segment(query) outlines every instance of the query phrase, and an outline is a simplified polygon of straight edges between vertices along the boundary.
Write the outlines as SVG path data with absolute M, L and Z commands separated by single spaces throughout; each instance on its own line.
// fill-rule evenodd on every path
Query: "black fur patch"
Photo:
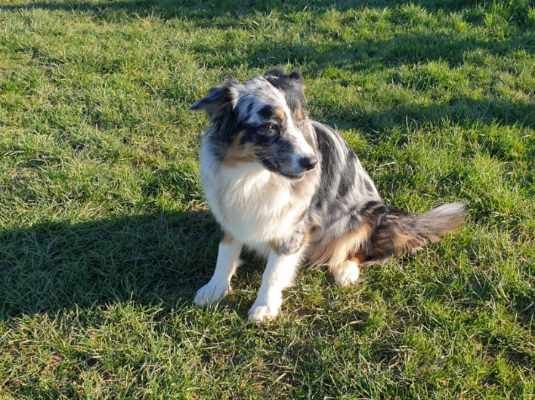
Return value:
M 284 240 L 280 240 L 271 242 L 272 249 L 279 254 L 283 254 L 287 255 L 296 253 L 305 243 L 306 236 L 306 232 L 304 223 L 301 223 L 297 229 L 292 233 L 292 235 Z
M 315 127 L 316 133 L 316 138 L 319 152 L 321 155 L 321 180 L 316 197 L 316 204 L 318 208 L 322 207 L 325 202 L 329 202 L 333 196 L 332 186 L 334 177 L 340 172 L 336 169 L 339 163 L 338 158 L 334 152 L 334 145 L 327 134 L 320 131 L 318 127 Z
M 273 117 L 274 113 L 274 109 L 273 106 L 269 105 L 264 105 L 258 112 L 258 114 L 267 120 Z
M 349 156 L 347 158 L 345 166 L 341 173 L 341 177 L 340 182 L 338 188 L 338 197 L 340 198 L 345 197 L 348 192 L 352 189 L 355 184 L 356 172 L 355 160 L 355 156 L 353 152 L 349 152 Z
M 239 125 L 236 113 L 232 110 L 227 111 L 229 112 L 217 116 L 214 118 L 213 123 L 216 130 L 217 134 L 210 136 L 210 140 L 213 144 L 212 148 L 218 160 L 222 161 L 229 146 L 232 142 L 239 131 Z
M 237 84 L 238 82 L 234 80 L 228 80 L 222 85 L 212 88 L 206 96 L 193 104 L 190 108 L 190 110 L 204 110 L 212 120 L 213 119 L 232 110 L 232 102 L 235 101 L 232 86 Z

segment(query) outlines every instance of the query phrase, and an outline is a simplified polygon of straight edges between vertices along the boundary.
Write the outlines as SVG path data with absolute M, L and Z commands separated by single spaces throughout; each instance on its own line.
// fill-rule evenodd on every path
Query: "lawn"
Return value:
M 535 399 L 535 7 L 531 1 L 449 0 L 307 2 L 303 1 L 58 1 L 0 0 L 0 399 L 491 399 Z M 259 261 L 249 258 L 234 281 L 234 293 L 217 307 L 202 309 L 192 305 L 193 292 L 209 278 L 214 266 L 220 233 L 204 202 L 198 176 L 198 138 L 207 118 L 187 111 L 189 106 L 228 75 L 244 80 L 275 66 L 300 69 L 305 77 L 309 111 L 314 118 L 338 128 L 361 159 L 388 203 L 418 213 L 447 201 L 465 200 L 469 210 L 468 223 L 457 233 L 415 255 L 365 270 L 358 288 L 340 289 L 323 269 L 301 269 L 296 287 L 287 291 L 282 317 L 262 328 L 247 323 L 247 311 L 254 299 L 262 271 Z

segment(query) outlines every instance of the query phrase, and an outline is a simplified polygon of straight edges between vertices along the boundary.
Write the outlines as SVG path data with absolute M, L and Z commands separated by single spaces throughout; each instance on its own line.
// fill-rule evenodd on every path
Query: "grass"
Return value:
M 0 1 L 0 399 L 361 399 L 535 399 L 535 9 L 529 0 L 483 1 L 424 0 L 400 1 L 280 2 L 196 1 Z M 311 115 L 338 128 L 357 153 L 389 203 L 418 213 L 446 201 L 461 199 L 469 202 L 469 222 L 460 232 L 416 255 L 366 270 L 361 286 L 348 290 L 335 287 L 325 270 L 302 270 L 296 287 L 288 291 L 281 319 L 260 329 L 246 322 L 246 313 L 254 298 L 261 272 L 257 261 L 250 260 L 236 277 L 234 295 L 217 307 L 202 309 L 192 306 L 193 291 L 209 278 L 215 261 L 219 232 L 206 208 L 198 181 L 197 142 L 206 117 L 188 112 L 188 106 L 228 75 L 244 79 L 278 65 L 301 68 L 306 80 Z

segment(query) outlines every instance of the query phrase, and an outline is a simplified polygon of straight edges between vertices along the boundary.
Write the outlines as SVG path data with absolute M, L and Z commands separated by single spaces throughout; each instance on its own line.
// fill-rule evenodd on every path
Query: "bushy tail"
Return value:
M 458 228 L 464 221 L 465 213 L 465 206 L 461 203 L 449 203 L 433 209 L 422 215 L 409 215 L 403 212 L 395 210 L 387 210 L 382 214 L 377 216 L 377 220 L 366 245 L 358 256 L 361 262 L 370 264 L 380 262 L 390 257 L 416 251 L 430 242 L 438 241 L 443 235 Z

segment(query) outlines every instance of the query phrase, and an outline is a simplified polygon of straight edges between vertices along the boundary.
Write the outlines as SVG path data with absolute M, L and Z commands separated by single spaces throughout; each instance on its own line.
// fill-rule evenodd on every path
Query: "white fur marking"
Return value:
M 282 291 L 292 285 L 300 260 L 301 252 L 288 255 L 280 255 L 272 251 L 269 255 L 267 265 L 262 278 L 262 283 L 258 293 L 256 301 L 249 311 L 249 320 L 257 323 L 261 323 L 274 318 L 278 315 L 282 302 Z
M 336 267 L 331 269 L 331 271 L 337 284 L 343 287 L 351 286 L 357 283 L 360 273 L 360 269 L 357 263 L 353 261 L 346 261 L 346 262 Z
M 225 297 L 231 290 L 230 282 L 239 264 L 239 257 L 242 245 L 237 242 L 228 243 L 222 242 L 219 245 L 218 255 L 215 270 L 209 282 L 198 290 L 194 299 L 194 303 L 198 305 L 206 305 L 215 303 Z
M 201 174 L 205 194 L 211 210 L 218 222 L 237 240 L 243 242 L 268 242 L 274 239 L 284 237 L 293 230 L 296 221 L 306 208 L 309 198 L 297 199 L 292 195 L 291 183 L 286 179 L 275 175 L 256 162 L 244 163 L 233 167 L 220 165 L 214 158 L 207 143 L 203 143 L 201 147 Z

